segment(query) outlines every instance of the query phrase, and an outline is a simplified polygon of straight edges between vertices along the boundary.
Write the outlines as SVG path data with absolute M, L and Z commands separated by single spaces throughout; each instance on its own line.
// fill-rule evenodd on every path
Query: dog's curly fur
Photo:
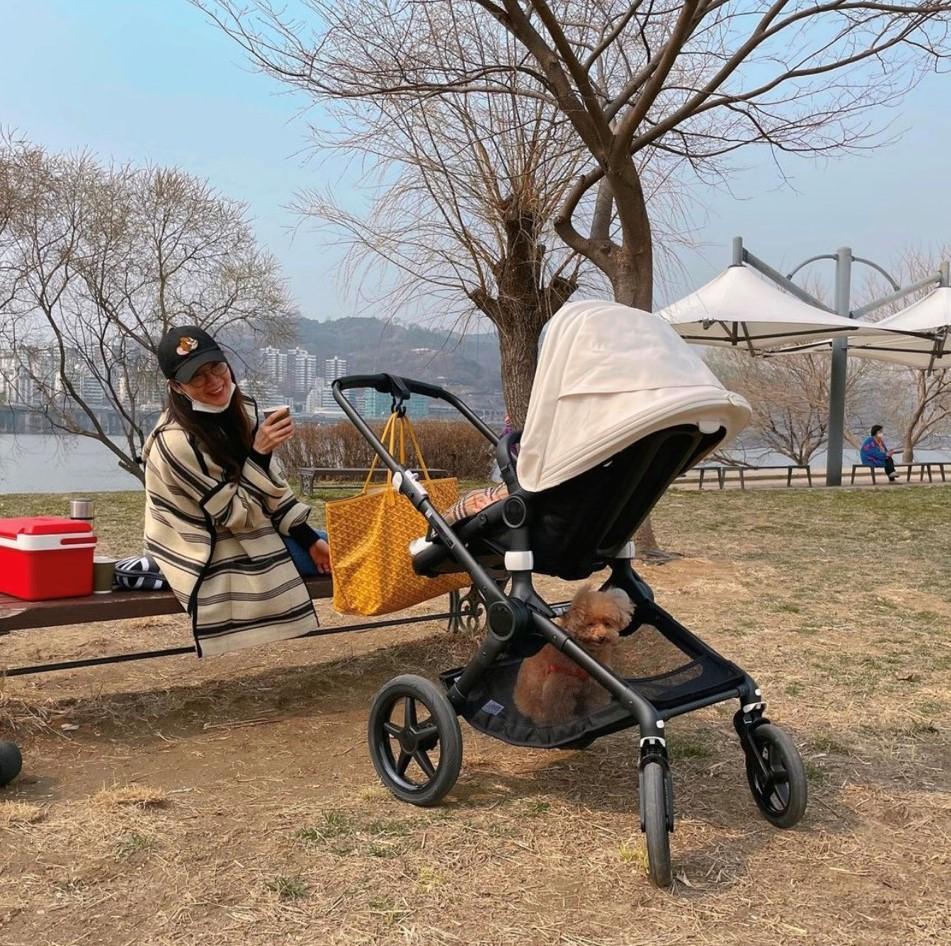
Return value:
M 520 713 L 539 725 L 553 725 L 590 714 L 610 703 L 610 696 L 604 688 L 593 680 L 574 662 L 551 644 L 546 644 L 538 653 L 524 660 L 520 668 L 513 695 L 516 706 Z M 628 596 L 619 588 L 601 592 L 585 586 L 575 596 L 569 610 L 559 623 L 570 636 L 604 666 L 611 668 L 620 633 L 631 621 L 634 607 Z

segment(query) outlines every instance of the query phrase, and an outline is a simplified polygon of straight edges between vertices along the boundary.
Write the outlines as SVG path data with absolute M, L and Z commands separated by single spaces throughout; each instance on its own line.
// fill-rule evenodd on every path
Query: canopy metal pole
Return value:
M 841 486 L 842 473 L 847 367 L 847 337 L 836 337 L 833 341 L 831 364 L 828 446 L 826 469 L 826 486 Z M 836 314 L 850 318 L 850 295 L 852 254 L 849 246 L 837 249 L 836 260 Z

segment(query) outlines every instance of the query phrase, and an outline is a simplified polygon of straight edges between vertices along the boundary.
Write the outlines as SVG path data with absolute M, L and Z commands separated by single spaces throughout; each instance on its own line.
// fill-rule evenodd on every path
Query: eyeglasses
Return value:
M 218 361 L 207 364 L 197 371 L 192 377 L 188 384 L 200 386 L 205 386 L 210 383 L 213 379 L 225 377 L 229 374 L 230 370 L 228 363 L 223 361 Z

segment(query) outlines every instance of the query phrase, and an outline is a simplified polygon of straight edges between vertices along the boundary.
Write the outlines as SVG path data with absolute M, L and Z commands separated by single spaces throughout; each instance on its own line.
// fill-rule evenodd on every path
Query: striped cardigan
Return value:
M 227 480 L 220 468 L 166 412 L 160 419 L 143 450 L 146 467 L 145 549 L 155 557 L 178 600 L 191 618 L 198 656 L 217 654 L 241 647 L 299 636 L 319 626 L 311 598 L 281 538 L 290 528 L 306 520 L 311 508 L 298 501 L 283 477 L 277 458 L 272 456 L 268 471 L 246 459 L 238 483 Z

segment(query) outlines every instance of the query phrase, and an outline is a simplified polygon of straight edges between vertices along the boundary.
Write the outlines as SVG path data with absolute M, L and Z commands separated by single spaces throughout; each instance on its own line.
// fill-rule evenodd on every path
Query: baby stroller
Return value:
M 426 517 L 429 532 L 410 547 L 415 572 L 427 576 L 466 570 L 485 602 L 488 631 L 467 665 L 442 673 L 442 688 L 412 674 L 394 678 L 374 697 L 369 720 L 369 746 L 376 772 L 396 798 L 421 806 L 434 805 L 453 787 L 461 768 L 462 744 L 458 715 L 480 731 L 514 745 L 542 748 L 582 748 L 604 735 L 635 726 L 639 728 L 640 823 L 646 837 L 651 880 L 660 887 L 672 883 L 669 836 L 675 825 L 666 733 L 667 719 L 731 699 L 739 700 L 733 722 L 744 752 L 749 787 L 762 814 L 777 827 L 792 828 L 806 811 L 807 785 L 801 757 L 789 736 L 766 719 L 763 695 L 750 676 L 686 629 L 656 603 L 651 589 L 632 567 L 632 536 L 673 480 L 734 435 L 749 421 L 749 404 L 724 389 L 702 361 L 662 319 L 614 303 L 582 302 L 566 304 L 548 324 L 524 430 L 498 437 L 457 397 L 435 385 L 388 375 L 351 376 L 334 381 L 333 396 L 394 475 L 392 484 Z M 496 446 L 498 464 L 510 495 L 451 527 L 430 502 L 422 485 L 394 460 L 344 394 L 360 387 L 391 394 L 396 408 L 415 395 L 448 402 Z M 559 611 L 545 602 L 533 587 L 533 573 L 583 580 L 603 569 L 611 570 L 603 588 L 621 588 L 636 606 L 623 646 L 634 657 L 662 654 L 659 665 L 628 674 L 606 668 L 554 623 Z M 521 662 L 548 642 L 611 695 L 610 701 L 595 712 L 552 725 L 539 725 L 519 712 L 512 696 Z

